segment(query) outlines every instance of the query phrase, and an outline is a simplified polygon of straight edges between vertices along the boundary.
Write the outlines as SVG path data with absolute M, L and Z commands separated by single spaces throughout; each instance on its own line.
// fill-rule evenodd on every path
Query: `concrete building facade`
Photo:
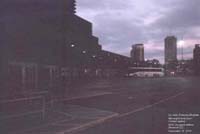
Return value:
M 75 14 L 75 0 L 61 0 L 57 1 L 53 0 L 31 0 L 27 1 L 21 0 L 1 0 L 0 5 L 2 11 L 0 21 L 1 25 L 0 36 L 0 78 L 1 93 L 0 98 L 16 98 L 26 96 L 26 97 L 36 93 L 45 93 L 51 99 L 61 99 L 63 98 L 69 83 L 81 78 L 86 79 L 84 78 L 95 76 L 99 74 L 98 72 L 102 67 L 110 69 L 111 63 L 116 69 L 119 64 L 113 64 L 113 61 L 103 65 L 106 62 L 99 59 L 102 55 L 106 56 L 102 50 L 97 37 L 93 36 L 91 23 L 76 15 Z M 109 58 L 103 58 L 104 61 Z M 111 55 L 119 55 L 113 53 Z M 118 63 L 117 59 L 116 63 Z
M 165 41 L 165 64 L 169 64 L 175 61 L 177 61 L 177 38 L 174 36 L 168 36 L 166 37 L 164 43 Z
M 200 44 L 196 44 L 194 49 L 193 52 L 193 60 L 195 73 L 196 75 L 200 75 Z
M 131 59 L 136 62 L 143 62 L 144 60 L 144 45 L 142 44 L 134 44 L 136 45 L 132 45 L 131 55 Z
M 64 94 L 66 80 L 72 79 L 76 76 L 80 76 L 84 75 L 84 70 L 91 67 L 90 59 L 91 59 L 93 55 L 97 55 L 101 51 L 101 47 L 98 42 L 98 38 L 92 35 L 92 24 L 76 15 L 75 14 L 75 0 L 63 0 L 59 1 L 51 0 L 46 1 L 36 0 L 27 1 L 21 0 L 6 1 L 2 0 L 0 4 L 3 10 L 1 18 L 2 30 L 0 31 L 1 41 L 1 53 L 0 57 L 1 61 L 1 75 L 2 97 L 18 97 L 31 94 L 37 92 L 42 92 L 47 91 L 50 95 L 54 94 L 56 98 L 62 98 L 60 95 Z

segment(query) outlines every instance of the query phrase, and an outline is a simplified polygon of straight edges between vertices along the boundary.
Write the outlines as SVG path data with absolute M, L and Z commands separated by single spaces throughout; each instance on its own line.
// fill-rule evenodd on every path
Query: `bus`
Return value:
M 129 66 L 128 71 L 125 76 L 130 77 L 164 77 L 164 68 L 147 67 L 130 67 Z

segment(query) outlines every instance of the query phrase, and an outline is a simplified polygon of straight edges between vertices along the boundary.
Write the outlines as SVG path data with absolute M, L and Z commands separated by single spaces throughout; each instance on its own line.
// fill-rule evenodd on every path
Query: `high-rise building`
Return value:
M 174 36 L 167 36 L 165 39 L 165 64 L 170 64 L 175 62 L 176 60 L 177 62 L 177 38 Z
M 131 56 L 132 60 L 137 61 L 135 62 L 140 62 L 144 61 L 144 45 L 142 44 L 134 44 L 136 45 L 132 45 Z
M 196 44 L 194 49 L 193 52 L 193 54 L 194 66 L 195 72 L 196 74 L 200 75 L 200 44 Z

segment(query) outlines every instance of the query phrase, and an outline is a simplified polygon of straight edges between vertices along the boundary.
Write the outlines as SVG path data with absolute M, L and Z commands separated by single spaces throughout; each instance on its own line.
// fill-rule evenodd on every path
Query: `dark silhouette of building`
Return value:
M 176 69 L 177 75 L 182 76 L 187 76 L 194 75 L 194 68 L 193 59 L 188 59 L 190 60 L 179 60 L 177 66 L 177 71 Z
M 194 49 L 193 52 L 193 57 L 194 67 L 195 73 L 196 75 L 200 75 L 200 44 L 196 44 Z
M 144 60 L 144 45 L 142 44 L 134 44 L 136 45 L 132 45 L 131 56 L 132 60 L 136 62 L 143 62 Z
M 52 0 L 45 1 L 39 0 L 0 0 L 1 17 L 0 26 L 1 26 L 0 35 L 0 71 L 1 93 L 0 97 L 5 98 L 14 98 L 26 96 L 26 97 L 36 93 L 45 93 L 47 97 L 50 100 L 62 99 L 67 92 L 67 88 L 71 83 L 76 82 L 80 79 L 84 79 L 92 77 L 99 76 L 99 72 L 106 68 L 108 73 L 111 68 L 119 69 L 125 64 L 128 58 L 121 58 L 122 56 L 116 54 L 110 53 L 111 57 L 116 57 L 110 59 L 108 55 L 103 53 L 109 53 L 101 50 L 101 45 L 99 45 L 98 38 L 92 35 L 92 24 L 86 20 L 76 15 L 75 14 L 75 0 L 58 0 L 60 1 Z M 101 58 L 103 54 L 103 60 Z
M 102 74 L 100 74 L 104 77 L 113 77 L 124 76 L 125 73 L 128 67 L 129 65 L 130 67 L 131 61 L 130 57 L 124 56 L 111 52 L 103 50 L 102 50 L 98 56 L 98 58 L 100 66 L 99 65 L 101 72 L 102 70 Z
M 165 38 L 165 64 L 169 64 L 175 61 L 177 61 L 177 38 L 174 36 L 169 36 Z
M 37 0 L 21 1 L 23 0 L 14 0 L 10 1 L 2 0 L 0 3 L 2 12 L 1 17 L 1 26 L 2 30 L 0 32 L 1 40 L 1 59 L 1 78 L 6 94 L 5 96 L 23 96 L 35 92 L 39 92 L 42 90 L 47 90 L 49 94 L 59 94 L 64 94 L 64 88 L 63 86 L 66 80 L 71 81 L 76 77 L 84 76 L 84 71 L 92 66 L 91 61 L 92 57 L 101 51 L 101 47 L 98 42 L 98 38 L 92 35 L 92 24 L 76 15 L 75 14 L 75 0 L 62 0 L 58 1 L 52 0 L 45 1 Z M 57 95 L 58 99 L 61 95 Z M 62 89 L 63 91 L 57 91 Z
M 154 59 L 150 60 L 145 61 L 146 65 L 144 66 L 149 67 L 162 67 L 161 63 L 158 61 L 160 60 Z
M 177 65 L 178 65 L 177 56 L 177 38 L 174 36 L 167 36 L 164 41 L 165 43 L 165 67 L 166 75 L 167 75 L 170 74 L 168 75 L 174 74 L 176 73 Z

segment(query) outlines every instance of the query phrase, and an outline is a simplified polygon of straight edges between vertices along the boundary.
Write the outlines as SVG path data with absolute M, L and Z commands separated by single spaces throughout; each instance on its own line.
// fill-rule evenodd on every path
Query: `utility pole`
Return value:
M 183 53 L 184 55 L 183 49 L 184 45 L 183 36 L 182 37 L 181 50 L 181 54 L 182 60 L 183 62 L 184 58 Z

